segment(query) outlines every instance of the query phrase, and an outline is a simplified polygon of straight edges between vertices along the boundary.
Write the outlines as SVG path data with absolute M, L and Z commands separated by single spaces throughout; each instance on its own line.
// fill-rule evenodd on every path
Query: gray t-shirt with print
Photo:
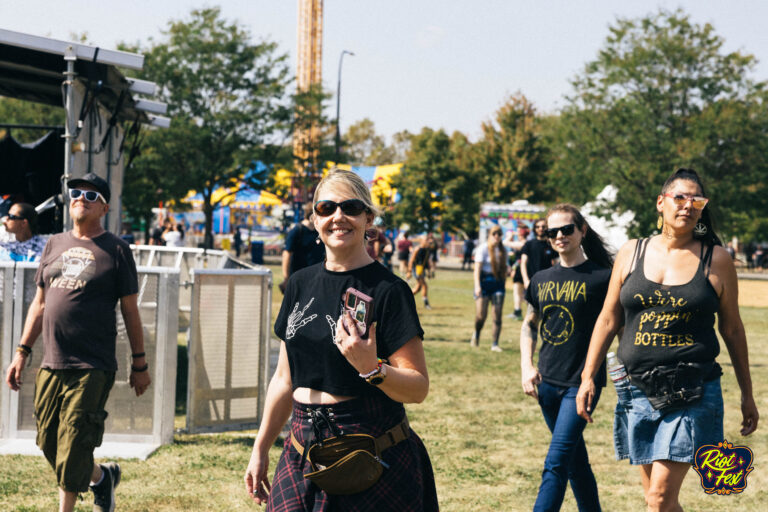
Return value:
M 44 353 L 41 367 L 53 369 L 87 369 L 92 368 L 113 371 L 118 370 L 115 356 L 116 326 L 116 306 L 119 298 L 139 292 L 136 266 L 128 244 L 108 231 L 92 239 L 78 239 L 69 232 L 53 235 L 45 246 L 35 278 L 37 285 L 45 290 L 45 306 L 43 316 L 43 333 Z

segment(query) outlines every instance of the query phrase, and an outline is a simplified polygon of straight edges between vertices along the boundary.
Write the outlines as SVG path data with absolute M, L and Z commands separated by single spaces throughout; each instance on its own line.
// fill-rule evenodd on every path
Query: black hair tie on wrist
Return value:
M 139 352 L 141 353 L 136 353 L 132 354 L 131 358 L 138 358 L 145 357 L 145 352 Z

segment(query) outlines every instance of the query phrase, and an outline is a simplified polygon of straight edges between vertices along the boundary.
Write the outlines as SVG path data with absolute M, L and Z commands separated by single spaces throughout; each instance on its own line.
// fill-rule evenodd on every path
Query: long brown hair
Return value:
M 507 271 L 507 252 L 502 243 L 501 236 L 497 239 L 493 238 L 494 233 L 502 233 L 501 227 L 495 226 L 488 232 L 488 240 L 487 244 L 492 272 L 495 278 L 500 281 L 505 280 Z M 501 257 L 497 259 L 497 247 Z
M 556 212 L 560 212 L 570 214 L 576 227 L 580 230 L 586 225 L 586 232 L 581 242 L 581 246 L 587 258 L 601 266 L 607 268 L 612 268 L 613 264 L 613 255 L 602 237 L 592 229 L 577 207 L 568 203 L 562 203 L 551 207 L 546 214 L 546 218 Z

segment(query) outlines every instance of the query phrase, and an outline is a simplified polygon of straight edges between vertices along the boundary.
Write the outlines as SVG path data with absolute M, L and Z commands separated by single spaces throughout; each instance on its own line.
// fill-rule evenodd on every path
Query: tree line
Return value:
M 573 78 L 565 107 L 558 113 L 540 115 L 522 93 L 513 94 L 498 110 L 493 121 L 483 124 L 480 139 L 471 143 L 463 134 L 425 128 L 412 138 L 403 171 L 394 184 L 404 199 L 390 210 L 393 223 L 404 222 L 424 228 L 472 233 L 476 229 L 479 205 L 487 200 L 504 203 L 519 199 L 547 203 L 567 201 L 580 205 L 592 200 L 609 183 L 619 189 L 615 201 L 605 204 L 603 215 L 632 211 L 636 215 L 629 231 L 634 236 L 651 234 L 658 219 L 654 203 L 664 180 L 677 167 L 694 167 L 703 177 L 719 229 L 726 237 L 737 236 L 746 241 L 768 240 L 768 94 L 765 81 L 751 79 L 756 57 L 740 52 L 723 52 L 724 41 L 710 24 L 696 24 L 682 11 L 660 11 L 640 19 L 616 19 L 597 56 Z
M 405 162 L 401 174 L 393 179 L 400 199 L 386 209 L 387 225 L 409 224 L 416 229 L 471 233 L 476 230 L 481 202 L 507 203 L 521 198 L 536 203 L 570 202 L 585 204 L 609 183 L 619 189 L 615 201 L 605 205 L 605 213 L 634 211 L 630 235 L 650 234 L 656 222 L 655 199 L 664 180 L 676 167 L 693 167 L 703 175 L 719 229 L 726 237 L 738 236 L 745 240 L 768 240 L 768 150 L 768 90 L 765 82 L 752 79 L 756 57 L 742 52 L 724 52 L 724 42 L 711 25 L 694 23 L 682 10 L 660 10 L 643 18 L 615 20 L 597 56 L 573 77 L 564 107 L 559 112 L 541 114 L 520 91 L 506 98 L 491 120 L 482 124 L 479 137 L 473 141 L 464 134 L 425 127 L 418 133 L 398 132 L 388 145 L 368 118 L 351 125 L 343 137 L 342 161 L 363 165 Z M 123 206 L 134 219 L 148 219 L 158 202 L 179 201 L 192 188 L 203 194 L 208 245 L 217 186 L 236 186 L 244 176 L 246 186 L 288 194 L 275 181 L 276 169 L 292 169 L 299 154 L 305 155 L 302 166 L 316 171 L 333 158 L 333 120 L 325 116 L 331 95 L 318 88 L 296 93 L 285 55 L 271 40 L 256 41 L 243 25 L 225 20 L 218 8 L 194 9 L 186 19 L 170 21 L 159 39 L 142 44 L 120 44 L 121 49 L 145 54 L 145 67 L 137 77 L 156 82 L 172 120 L 171 129 L 144 129 L 139 153 L 125 171 Z M 63 111 L 0 98 L 0 117 L 9 122 L 63 123 Z M 297 154 L 290 137 L 297 126 L 316 126 L 320 138 Z

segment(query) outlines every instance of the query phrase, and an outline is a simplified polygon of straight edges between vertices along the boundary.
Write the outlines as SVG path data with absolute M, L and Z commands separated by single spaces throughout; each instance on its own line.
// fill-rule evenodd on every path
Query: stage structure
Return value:
M 157 85 L 151 82 L 125 77 L 119 68 L 142 70 L 144 59 L 142 55 L 106 49 L 79 43 L 63 41 L 0 29 L 0 96 L 64 107 L 66 112 L 66 119 L 63 131 L 64 147 L 64 160 L 53 187 L 66 197 L 66 180 L 93 172 L 109 181 L 112 193 L 110 211 L 105 219 L 105 226 L 110 232 L 119 233 L 121 220 L 121 198 L 124 170 L 129 156 L 136 154 L 140 124 L 168 128 L 171 120 L 163 116 L 168 105 L 145 98 L 157 93 Z M 71 228 L 67 209 L 68 200 L 60 201 L 54 195 L 49 202 L 62 208 L 63 230 Z M 12 172 L 0 158 L 0 167 L 4 173 Z M 15 191 L 0 190 L 3 195 Z M 27 173 L 22 169 L 14 172 Z

